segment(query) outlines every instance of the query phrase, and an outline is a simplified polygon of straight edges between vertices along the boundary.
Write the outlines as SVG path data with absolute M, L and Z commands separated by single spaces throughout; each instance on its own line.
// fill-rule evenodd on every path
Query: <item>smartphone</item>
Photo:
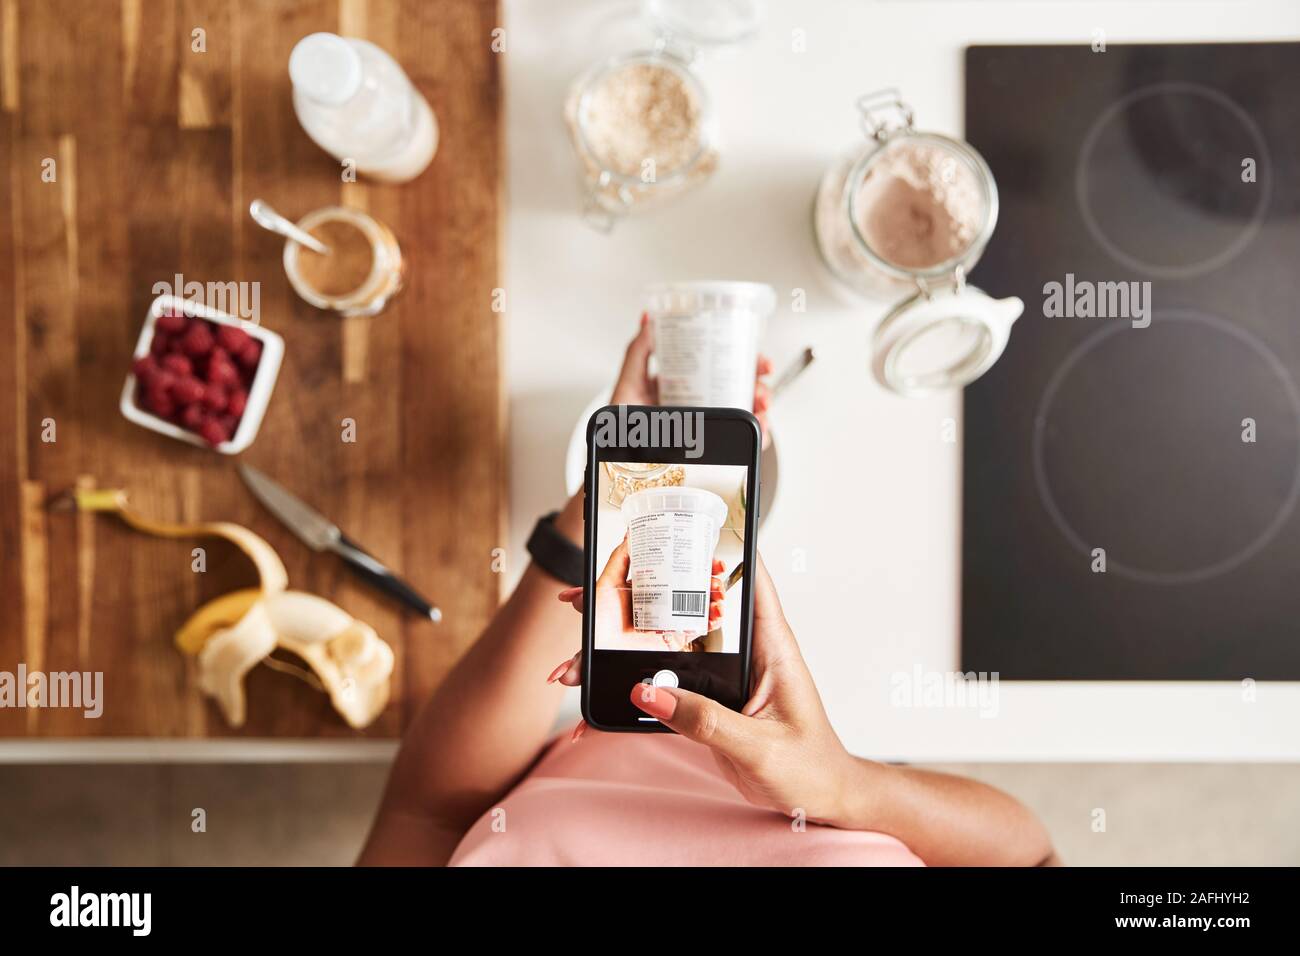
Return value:
M 753 608 L 752 570 L 754 566 L 760 483 L 761 428 L 752 414 L 741 409 L 625 405 L 600 408 L 588 422 L 584 512 L 585 516 L 582 715 L 589 725 L 602 731 L 666 732 L 670 729 L 632 704 L 631 693 L 636 686 L 687 688 L 739 711 L 748 697 Z

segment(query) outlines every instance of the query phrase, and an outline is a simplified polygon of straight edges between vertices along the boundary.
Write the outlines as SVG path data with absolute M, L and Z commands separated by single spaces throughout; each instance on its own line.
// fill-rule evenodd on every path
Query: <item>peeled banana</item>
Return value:
M 179 629 L 174 638 L 179 650 L 198 659 L 200 689 L 216 701 L 227 723 L 238 728 L 246 721 L 245 675 L 256 665 L 267 661 L 274 650 L 283 649 L 302 659 L 315 674 L 334 707 L 349 725 L 360 730 L 374 721 L 388 704 L 394 659 L 392 648 L 369 626 L 326 599 L 304 592 L 287 590 L 287 573 L 280 558 L 266 541 L 244 527 L 230 523 L 166 523 L 143 518 L 127 509 L 125 491 L 78 490 L 73 497 L 81 510 L 112 512 L 133 528 L 146 533 L 168 537 L 217 536 L 232 542 L 251 559 L 259 575 L 259 587 L 233 591 L 203 604 Z

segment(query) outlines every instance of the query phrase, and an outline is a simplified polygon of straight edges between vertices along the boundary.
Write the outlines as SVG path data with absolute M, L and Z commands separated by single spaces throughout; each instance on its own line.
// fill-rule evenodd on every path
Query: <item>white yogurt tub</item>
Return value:
M 700 281 L 663 284 L 650 287 L 646 294 L 646 310 L 653 324 L 660 405 L 678 406 L 733 407 L 752 411 L 758 346 L 766 319 L 775 311 L 776 295 L 771 285 L 750 282 Z
M 712 492 L 689 487 L 647 489 L 628 496 L 620 507 L 628 529 L 632 589 L 633 627 L 639 631 L 690 633 L 699 636 L 708 632 L 713 557 L 729 510 L 722 498 Z

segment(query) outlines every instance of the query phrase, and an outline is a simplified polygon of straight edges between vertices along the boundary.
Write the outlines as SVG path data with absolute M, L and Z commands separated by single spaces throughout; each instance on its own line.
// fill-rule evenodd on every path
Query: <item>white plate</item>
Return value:
M 568 495 L 576 494 L 583 486 L 586 463 L 586 428 L 591 416 L 600 408 L 607 404 L 610 390 L 606 389 L 593 398 L 576 423 L 567 448 L 565 464 L 565 484 Z M 770 515 L 776 496 L 779 465 L 775 436 L 773 433 L 767 447 L 762 452 L 760 458 L 760 492 L 759 525 L 763 523 Z

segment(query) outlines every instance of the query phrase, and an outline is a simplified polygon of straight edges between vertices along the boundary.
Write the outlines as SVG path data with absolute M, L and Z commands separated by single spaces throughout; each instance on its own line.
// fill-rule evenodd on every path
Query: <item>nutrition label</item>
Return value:
M 636 630 L 690 632 L 701 634 L 707 632 L 708 603 L 712 566 L 712 551 L 719 530 L 710 515 L 696 512 L 664 511 L 635 517 L 629 524 L 629 549 L 632 556 L 633 625 Z
M 661 393 L 670 399 L 667 404 L 750 407 L 752 400 L 754 369 L 756 358 L 756 337 L 752 333 L 740 331 L 756 320 L 746 315 L 718 316 L 705 313 L 697 315 L 660 316 L 656 325 L 656 357 Z

